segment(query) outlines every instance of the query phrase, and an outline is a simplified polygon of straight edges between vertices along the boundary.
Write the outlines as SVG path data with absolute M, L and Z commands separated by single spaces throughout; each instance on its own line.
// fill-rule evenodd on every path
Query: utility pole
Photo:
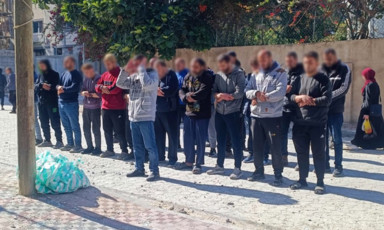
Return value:
M 35 153 L 35 141 L 34 118 L 34 98 L 33 65 L 33 37 L 32 22 L 33 18 L 32 5 L 32 0 L 14 0 L 14 21 L 15 43 L 16 88 L 17 106 L 17 135 L 18 157 L 18 163 L 19 173 L 18 177 L 19 181 L 19 194 L 27 196 L 33 195 L 35 192 L 36 160 Z

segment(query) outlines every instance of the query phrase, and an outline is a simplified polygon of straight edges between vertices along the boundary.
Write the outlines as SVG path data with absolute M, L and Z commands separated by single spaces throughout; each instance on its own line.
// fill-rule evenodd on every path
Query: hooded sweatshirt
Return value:
M 312 126 L 317 126 L 326 125 L 328 116 L 328 111 L 332 98 L 332 85 L 327 76 L 322 73 L 318 73 L 312 77 L 308 77 L 305 73 L 301 78 L 297 78 L 293 84 L 295 84 L 295 89 L 291 96 L 290 100 L 296 107 L 296 115 L 294 119 L 295 124 L 305 125 Z M 315 106 L 309 106 L 299 107 L 295 101 L 295 97 L 299 95 L 306 95 L 310 96 L 315 99 Z
M 268 70 L 263 70 L 256 74 L 253 74 L 245 90 L 246 96 L 249 100 L 257 99 L 258 103 L 254 106 L 252 105 L 250 106 L 251 112 L 251 117 L 264 118 L 274 118 L 282 116 L 285 94 L 286 94 L 287 78 L 287 73 L 280 66 L 277 62 L 273 62 L 272 66 Z M 257 92 L 265 93 L 267 100 L 264 102 L 259 101 L 256 97 Z
M 298 63 L 295 67 L 289 70 L 288 71 L 287 85 L 291 85 L 293 88 L 292 82 L 294 82 L 296 78 L 300 78 L 301 76 L 304 72 L 303 65 L 300 63 Z M 290 92 L 286 94 L 286 98 L 285 96 L 283 111 L 286 112 L 294 112 L 292 111 L 296 108 L 290 103 L 290 98 L 291 92 L 295 90 L 295 89 L 292 88 Z
M 92 78 L 85 78 L 82 86 L 82 90 L 80 91 L 86 91 L 89 93 L 96 93 L 96 88 L 95 88 L 100 78 L 100 75 L 98 74 L 94 74 L 96 75 Z M 99 97 L 100 98 L 88 97 L 84 97 L 83 102 L 83 107 L 87 109 L 99 109 L 101 106 L 101 93 L 97 93 Z
M 15 75 L 14 73 L 10 73 L 7 78 L 7 87 L 9 91 L 15 91 L 16 89 Z
M 35 91 L 36 91 L 39 98 L 39 102 L 42 104 L 57 105 L 58 101 L 58 97 L 56 87 L 58 85 L 60 76 L 57 72 L 53 70 L 48 60 L 42 60 L 41 62 L 45 64 L 47 68 L 47 70 L 42 72 L 38 77 L 38 78 L 35 83 Z M 46 90 L 42 87 L 44 83 L 51 85 L 50 90 Z
M 82 81 L 82 77 L 81 73 L 77 70 L 76 69 L 71 71 L 66 71 L 60 76 L 59 83 L 58 85 L 63 86 L 64 92 L 59 95 L 59 102 L 65 103 L 69 103 L 78 102 L 78 97 L 81 87 Z
M 245 85 L 245 72 L 237 67 L 235 67 L 230 74 L 226 74 L 222 72 L 218 72 L 215 76 L 215 80 L 213 88 L 213 94 L 221 93 L 225 93 L 230 94 L 235 98 L 231 101 L 221 101 L 216 104 L 216 111 L 221 114 L 225 115 L 236 112 L 240 112 L 243 100 Z
M 348 92 L 351 82 L 351 72 L 348 66 L 339 60 L 337 63 L 330 67 L 323 65 L 322 72 L 328 77 L 331 82 L 332 86 L 332 102 L 329 108 L 329 114 L 336 114 L 344 112 L 344 106 L 347 92 Z
M 129 90 L 129 100 L 128 110 L 129 120 L 132 122 L 155 121 L 156 113 L 156 104 L 158 84 L 158 75 L 156 71 L 151 69 L 147 70 L 142 66 L 138 68 L 138 72 L 130 75 L 123 69 L 120 72 L 120 74 L 116 83 L 117 86 L 123 89 Z
M 120 71 L 120 67 L 115 67 L 115 68 L 102 74 L 102 75 L 99 80 L 95 87 L 97 93 L 102 93 L 101 87 L 106 86 L 107 86 L 109 90 L 110 94 L 102 94 L 102 109 L 111 110 L 125 110 L 126 108 L 126 102 L 124 98 L 124 91 L 119 87 L 116 84 Z
M 159 88 L 163 91 L 164 95 L 165 96 L 157 96 L 156 107 L 157 112 L 165 112 L 176 111 L 178 103 L 178 80 L 175 72 L 171 70 L 169 70 L 167 74 L 159 81 Z

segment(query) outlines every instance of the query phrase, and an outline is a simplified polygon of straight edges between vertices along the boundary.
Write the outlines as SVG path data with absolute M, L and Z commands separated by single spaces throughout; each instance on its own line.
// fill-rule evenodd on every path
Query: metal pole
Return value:
M 32 22 L 33 18 L 32 5 L 32 0 L 14 0 L 14 21 L 15 43 L 16 88 L 17 106 L 17 135 L 18 157 L 18 163 L 19 173 L 18 177 L 19 181 L 19 194 L 28 196 L 35 194 L 35 179 L 36 169 L 35 146 L 34 113 L 34 96 L 33 73 L 33 37 Z

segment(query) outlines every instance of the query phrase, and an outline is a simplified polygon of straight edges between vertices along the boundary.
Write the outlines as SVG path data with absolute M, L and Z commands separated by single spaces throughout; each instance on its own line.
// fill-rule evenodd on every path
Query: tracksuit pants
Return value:
M 113 145 L 113 131 L 117 134 L 120 146 L 122 152 L 128 153 L 126 137 L 125 136 L 125 123 L 126 117 L 127 115 L 126 110 L 111 110 L 104 109 L 102 110 L 103 128 L 104 132 L 107 146 L 107 151 L 109 151 L 114 152 Z
M 173 111 L 169 112 L 157 112 L 155 121 L 154 125 L 155 129 L 156 143 L 158 151 L 159 157 L 159 161 L 165 161 L 166 139 L 166 135 L 168 135 L 168 158 L 170 164 L 174 164 L 178 161 L 177 155 L 178 141 L 177 130 L 178 124 L 177 115 L 177 111 Z

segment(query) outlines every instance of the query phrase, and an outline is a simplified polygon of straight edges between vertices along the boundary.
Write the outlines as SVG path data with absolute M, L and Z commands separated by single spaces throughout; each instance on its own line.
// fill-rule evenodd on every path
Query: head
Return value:
M 269 50 L 263 49 L 259 51 L 257 55 L 257 59 L 260 67 L 261 68 L 264 70 L 266 70 L 270 68 L 272 66 L 273 62 L 272 54 Z
M 10 67 L 6 67 L 5 69 L 5 73 L 8 75 L 12 73 L 12 69 Z
M 175 61 L 175 70 L 178 72 L 183 71 L 186 67 L 186 63 L 184 59 L 182 58 L 177 58 Z
M 232 65 L 236 65 L 237 60 L 237 56 L 236 52 L 232 51 L 230 51 L 226 54 L 230 57 L 230 61 Z
M 157 60 L 154 65 L 155 70 L 158 72 L 159 78 L 160 79 L 164 78 L 168 72 L 169 70 L 165 61 L 161 60 Z
M 51 70 L 51 65 L 49 61 L 50 60 L 45 59 L 44 60 L 40 60 L 38 63 L 38 67 L 41 72 L 43 72 L 43 73 L 48 71 Z
M 219 55 L 217 59 L 218 65 L 219 70 L 224 73 L 227 74 L 233 71 L 233 65 L 231 61 L 231 57 L 230 56 L 226 54 L 221 54 L 223 55 Z
M 96 73 L 95 74 L 94 66 L 90 63 L 84 63 L 81 68 L 83 73 L 86 78 L 91 78 L 91 79 L 95 77 Z
M 149 60 L 149 64 L 150 68 L 154 68 L 155 66 L 155 64 L 158 59 L 157 57 L 153 57 Z
M 206 71 L 206 64 L 204 60 L 200 58 L 193 58 L 190 64 L 190 71 L 192 75 L 197 76 L 201 74 L 205 69 Z
M 325 50 L 323 57 L 325 66 L 330 67 L 331 67 L 338 62 L 338 60 L 336 52 L 334 49 L 330 48 L 330 49 Z
M 310 51 L 304 55 L 303 62 L 304 69 L 307 76 L 313 76 L 318 72 L 319 62 L 319 57 L 318 53 L 314 51 Z
M 362 76 L 365 81 L 374 81 L 372 82 L 376 81 L 375 78 L 375 72 L 374 70 L 370 68 L 367 68 L 362 71 Z
M 136 68 L 141 65 L 146 66 L 147 62 L 147 60 L 146 56 L 140 54 L 135 56 L 134 56 L 132 60 L 132 63 L 135 68 Z
M 252 71 L 253 72 L 258 72 L 259 70 L 259 66 L 258 62 L 257 57 L 255 57 L 251 59 L 250 64 Z
M 72 70 L 76 69 L 76 61 L 74 57 L 72 56 L 68 56 L 64 58 L 64 68 L 68 70 L 68 71 L 72 71 Z
M 298 57 L 296 52 L 292 51 L 293 52 L 289 52 L 286 56 L 285 59 L 285 63 L 288 69 L 292 69 L 296 67 L 298 63 Z
M 104 65 L 107 70 L 107 71 L 111 71 L 112 70 L 118 66 L 117 60 L 114 54 L 110 53 L 109 53 L 104 56 L 103 61 Z

